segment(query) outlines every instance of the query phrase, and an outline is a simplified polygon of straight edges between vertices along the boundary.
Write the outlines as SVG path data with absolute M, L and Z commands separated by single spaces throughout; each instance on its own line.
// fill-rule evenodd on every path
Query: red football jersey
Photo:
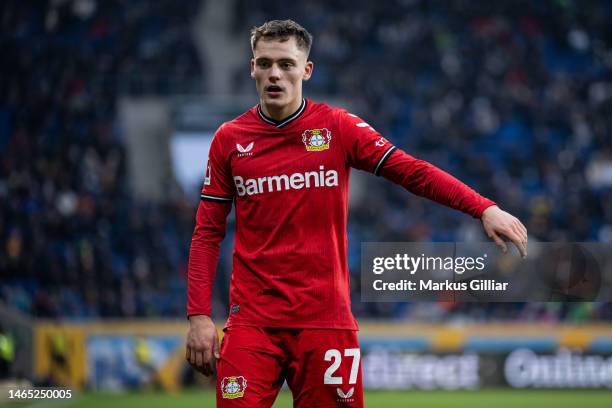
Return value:
M 264 327 L 358 329 L 351 310 L 347 256 L 347 223 L 349 174 L 352 167 L 383 175 L 415 192 L 479 217 L 483 210 L 494 203 L 482 197 L 454 178 L 426 162 L 418 160 L 399 150 L 361 119 L 343 110 L 304 99 L 299 110 L 282 121 L 276 121 L 264 115 L 259 106 L 220 127 L 212 142 L 192 243 L 189 266 L 188 314 L 210 314 L 210 297 L 219 250 L 219 244 L 225 233 L 225 219 L 234 202 L 236 214 L 236 230 L 230 290 L 230 314 L 227 325 L 254 325 Z

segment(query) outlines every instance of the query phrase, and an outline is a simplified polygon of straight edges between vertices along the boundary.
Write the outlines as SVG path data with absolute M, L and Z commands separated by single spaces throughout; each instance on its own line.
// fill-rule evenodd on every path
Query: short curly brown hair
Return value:
M 251 46 L 253 53 L 258 41 L 262 38 L 266 40 L 275 39 L 282 41 L 287 41 L 289 38 L 294 37 L 299 48 L 305 51 L 307 56 L 309 53 L 312 45 L 313 37 L 305 28 L 293 20 L 288 19 L 286 20 L 272 20 L 266 22 L 260 26 L 253 27 L 251 31 Z

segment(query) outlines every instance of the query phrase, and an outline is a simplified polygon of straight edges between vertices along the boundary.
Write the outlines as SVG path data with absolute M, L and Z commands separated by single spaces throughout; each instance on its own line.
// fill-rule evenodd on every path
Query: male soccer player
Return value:
M 187 338 L 186 359 L 205 375 L 210 375 L 216 360 L 217 376 L 217 405 L 221 407 L 271 407 L 285 379 L 292 390 L 295 407 L 363 407 L 360 355 L 356 322 L 351 312 L 347 258 L 347 216 L 349 171 L 352 166 L 382 176 L 418 194 L 481 219 L 487 234 L 506 250 L 501 236 L 507 237 L 526 255 L 527 231 L 520 221 L 445 172 L 398 149 L 356 115 L 302 98 L 302 82 L 312 77 L 313 63 L 307 59 L 313 38 L 302 26 L 290 20 L 274 20 L 253 29 L 251 35 L 251 76 L 255 81 L 260 103 L 239 117 L 221 125 L 212 142 L 191 245 L 188 274 L 188 312 L 190 327 Z M 236 212 L 236 231 L 230 292 L 229 318 L 224 328 L 225 334 L 220 350 L 216 330 L 211 318 L 211 294 L 219 252 L 232 202 Z

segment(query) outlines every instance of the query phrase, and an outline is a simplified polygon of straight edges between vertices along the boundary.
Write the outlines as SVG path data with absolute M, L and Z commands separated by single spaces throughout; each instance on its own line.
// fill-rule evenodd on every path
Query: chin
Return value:
M 284 106 L 286 103 L 284 99 L 286 98 L 277 98 L 275 99 L 267 97 L 263 97 L 265 98 L 262 98 L 264 103 L 267 105 L 274 106 Z

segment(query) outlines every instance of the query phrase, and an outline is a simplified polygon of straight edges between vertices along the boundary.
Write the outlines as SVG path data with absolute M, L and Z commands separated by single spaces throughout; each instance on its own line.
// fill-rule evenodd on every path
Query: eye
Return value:
M 258 66 L 262 68 L 268 68 L 270 65 L 269 61 L 263 60 L 259 60 L 257 63 Z
M 289 69 L 293 67 L 293 64 L 290 62 L 283 62 L 281 65 L 283 69 Z

